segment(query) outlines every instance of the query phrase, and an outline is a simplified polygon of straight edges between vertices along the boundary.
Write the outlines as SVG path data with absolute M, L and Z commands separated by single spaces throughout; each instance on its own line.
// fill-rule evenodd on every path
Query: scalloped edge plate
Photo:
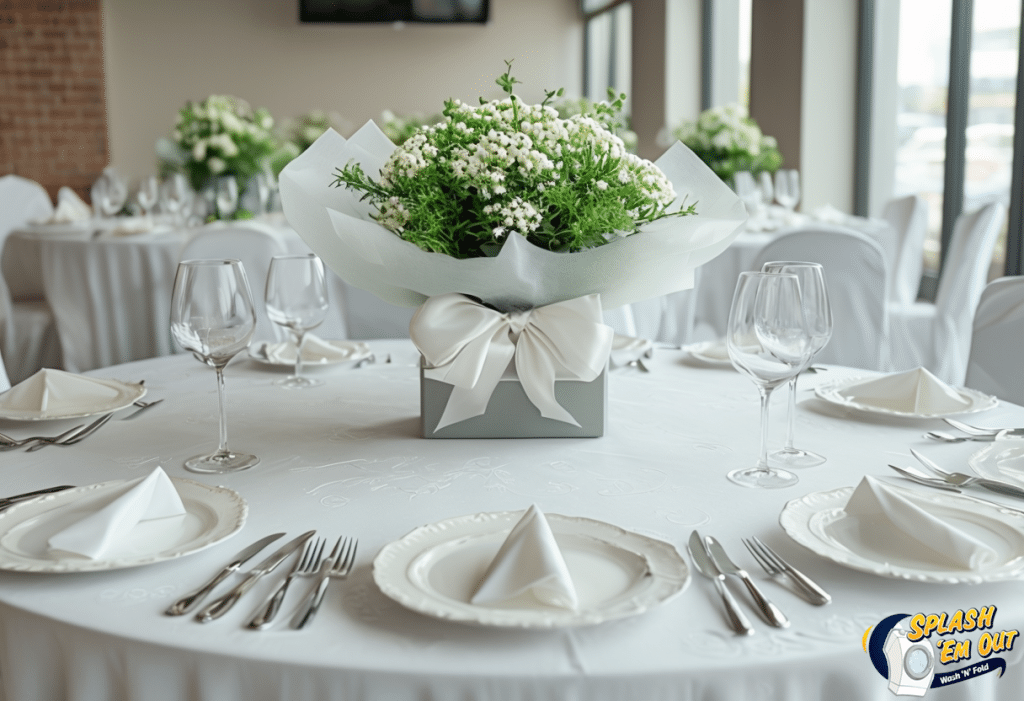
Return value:
M 972 403 L 970 407 L 955 411 L 929 414 L 897 411 L 860 403 L 841 397 L 838 392 L 864 380 L 877 379 L 877 376 L 853 376 L 821 385 L 815 388 L 815 394 L 818 398 L 835 405 L 868 413 L 911 418 L 938 418 L 978 412 L 988 410 L 998 405 L 998 398 L 966 387 L 953 387 L 962 397 Z
M 141 384 L 124 382 L 108 378 L 88 377 L 89 379 L 114 389 L 118 391 L 118 396 L 102 403 L 93 404 L 88 408 L 84 406 L 77 410 L 69 410 L 62 413 L 50 413 L 45 411 L 5 408 L 0 404 L 0 419 L 23 421 L 38 421 L 83 418 L 117 411 L 128 407 L 146 395 L 147 391 L 146 387 Z
M 347 340 L 327 340 L 326 343 L 339 350 L 339 355 L 331 357 L 322 354 L 318 354 L 303 358 L 303 368 L 327 366 L 350 362 L 356 362 L 373 355 L 367 343 Z M 287 367 L 294 368 L 295 360 L 293 354 L 291 359 L 281 360 L 271 359 L 263 354 L 268 348 L 280 346 L 282 349 L 294 354 L 294 343 L 290 341 L 277 343 L 265 342 L 249 347 L 248 352 L 249 358 L 260 363 L 277 367 Z M 348 355 L 342 354 L 351 347 L 352 353 Z
M 50 553 L 45 544 L 51 535 L 84 515 L 89 507 L 107 502 L 127 480 L 116 480 L 67 490 L 16 504 L 0 514 L 0 570 L 40 573 L 65 573 L 112 570 L 140 566 L 183 557 L 222 542 L 239 531 L 245 523 L 248 508 L 244 499 L 235 491 L 180 478 L 171 478 L 186 509 L 186 513 L 176 528 L 170 529 L 160 522 L 168 519 L 139 523 L 113 557 L 94 560 L 83 557 Z M 72 508 L 77 502 L 84 508 L 77 512 Z
M 1024 488 L 1024 440 L 1017 438 L 1015 439 L 1003 439 L 997 440 L 971 455 L 968 459 L 968 465 L 978 475 L 992 479 L 1008 481 Z M 1007 457 L 1020 458 L 1020 469 L 1003 469 L 999 464 L 999 460 Z M 1008 452 L 1014 454 L 1010 456 L 1003 455 Z
M 954 584 L 965 583 L 981 583 L 1019 579 L 1024 571 L 1024 513 L 1010 508 L 1001 508 L 960 495 L 935 491 L 911 491 L 915 498 L 929 500 L 934 509 L 945 517 L 967 524 L 976 533 L 979 529 L 988 531 L 992 536 L 987 542 L 995 548 L 995 538 L 1001 541 L 1003 553 L 999 563 L 979 571 L 957 569 L 947 570 L 920 567 L 908 562 L 900 563 L 874 558 L 864 552 L 856 552 L 830 534 L 829 526 L 843 519 L 843 510 L 855 487 L 845 487 L 834 490 L 811 493 L 788 502 L 780 513 L 779 522 L 784 531 L 795 541 L 819 555 L 849 568 L 889 578 L 924 582 Z
M 471 593 L 488 563 L 523 513 L 522 511 L 469 514 L 420 527 L 384 547 L 373 561 L 373 578 L 383 594 L 409 609 L 439 619 L 492 627 L 546 629 L 593 625 L 611 620 L 638 615 L 682 593 L 691 579 L 688 565 L 672 544 L 593 519 L 545 514 L 572 576 L 581 605 L 577 611 L 549 607 L 526 596 L 493 607 L 469 604 Z

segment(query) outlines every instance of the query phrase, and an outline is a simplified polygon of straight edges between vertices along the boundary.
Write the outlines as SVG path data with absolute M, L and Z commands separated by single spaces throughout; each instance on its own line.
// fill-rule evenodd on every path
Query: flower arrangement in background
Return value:
M 245 101 L 233 96 L 212 95 L 202 102 L 187 102 L 179 112 L 173 135 L 175 153 L 168 153 L 166 146 L 158 147 L 161 173 L 180 172 L 186 174 L 193 188 L 199 191 L 214 178 L 225 175 L 234 175 L 240 188 L 244 188 L 249 179 L 258 173 L 265 171 L 269 164 L 269 159 L 280 147 L 279 141 L 273 132 L 274 120 L 265 108 L 253 110 Z
M 612 88 L 608 88 L 608 102 L 594 102 L 587 98 L 561 98 L 553 103 L 559 117 L 565 119 L 575 115 L 583 115 L 591 117 L 603 124 L 606 128 L 622 139 L 627 151 L 635 154 L 638 141 L 637 135 L 631 128 L 630 117 L 622 111 L 626 95 L 622 94 L 617 96 Z
M 701 113 L 695 122 L 687 122 L 671 130 L 671 136 L 686 145 L 724 181 L 731 184 L 735 172 L 749 171 L 755 175 L 763 171 L 774 173 L 783 163 L 775 138 L 763 134 L 755 121 L 747 116 L 745 110 L 737 105 L 728 105 L 709 109 Z
M 298 117 L 282 120 L 278 129 L 280 147 L 270 156 L 269 163 L 272 172 L 276 175 L 293 159 L 302 153 L 330 128 L 341 133 L 350 132 L 350 125 L 338 113 L 313 110 Z
M 445 119 L 444 114 L 435 114 L 426 116 L 416 113 L 400 116 L 389 110 L 384 110 L 381 115 L 380 127 L 383 132 L 393 143 L 400 146 L 423 127 L 440 123 Z
M 669 212 L 676 197 L 671 183 L 657 166 L 628 152 L 622 140 L 596 117 L 578 113 L 563 120 L 548 102 L 563 91 L 550 91 L 541 105 L 527 105 L 514 94 L 510 61 L 507 72 L 496 80 L 508 97 L 472 106 L 453 99 L 445 102 L 443 123 L 418 128 L 386 161 L 379 180 L 370 179 L 354 161 L 337 170 L 334 184 L 359 192 L 378 210 L 374 219 L 387 229 L 424 250 L 461 258 L 496 256 L 508 234 L 516 232 L 536 246 L 552 251 L 573 252 L 589 249 L 637 232 L 641 225 L 661 218 L 695 213 L 694 205 Z M 594 108 L 602 117 L 610 106 Z

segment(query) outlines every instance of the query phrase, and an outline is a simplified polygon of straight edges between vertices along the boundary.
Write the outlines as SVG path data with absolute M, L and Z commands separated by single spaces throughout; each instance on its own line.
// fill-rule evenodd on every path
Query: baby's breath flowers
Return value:
M 731 184 L 733 175 L 740 171 L 749 171 L 755 174 L 765 171 L 773 173 L 782 165 L 782 158 L 774 138 L 763 134 L 755 121 L 748 117 L 743 109 L 736 104 L 709 109 L 701 113 L 695 122 L 687 122 L 673 130 L 671 135 L 687 146 L 724 181 Z
M 189 178 L 194 189 L 200 189 L 212 178 L 223 175 L 234 175 L 243 188 L 249 178 L 264 170 L 267 159 L 279 146 L 272 132 L 274 121 L 268 111 L 261 108 L 254 111 L 245 101 L 232 96 L 212 95 L 202 102 L 188 102 L 179 112 L 173 136 L 181 155 L 179 166 Z
M 386 228 L 423 249 L 459 258 L 494 256 L 510 233 L 518 233 L 536 246 L 559 252 L 573 252 L 596 247 L 616 238 L 636 233 L 643 224 L 666 217 L 694 214 L 694 206 L 671 210 L 676 197 L 670 181 L 654 164 L 629 153 L 620 139 L 594 117 L 580 114 L 562 120 L 548 102 L 563 91 L 550 91 L 541 105 L 527 105 L 515 95 L 510 67 L 497 81 L 508 97 L 472 106 L 455 99 L 446 101 L 442 123 L 422 127 L 391 154 L 375 182 L 354 161 L 336 171 L 334 185 L 356 190 L 378 210 L 375 219 Z

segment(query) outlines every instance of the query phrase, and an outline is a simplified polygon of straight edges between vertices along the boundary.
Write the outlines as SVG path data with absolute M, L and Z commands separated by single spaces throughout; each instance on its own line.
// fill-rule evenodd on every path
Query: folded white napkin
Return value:
M 717 339 L 717 340 L 698 345 L 694 348 L 701 356 L 713 360 L 727 362 L 731 361 L 726 340 L 724 339 Z
M 939 414 L 950 413 L 964 410 L 971 406 L 971 402 L 955 389 L 944 382 L 924 368 L 917 368 L 909 371 L 891 374 L 857 383 L 838 391 L 838 395 L 846 399 L 857 403 L 904 413 L 929 414 Z
M 121 394 L 112 381 L 88 377 L 50 368 L 44 368 L 0 395 L 0 408 L 24 411 L 34 411 L 56 414 L 111 401 Z
M 53 214 L 48 223 L 66 223 L 86 221 L 92 218 L 92 208 L 81 199 L 71 188 L 64 186 L 58 190 L 58 204 Z
M 137 217 L 119 217 L 108 220 L 112 225 L 103 228 L 101 236 L 106 237 L 111 237 L 130 236 L 153 231 L 154 225 L 152 218 L 139 216 Z
M 149 476 L 131 481 L 119 496 L 101 508 L 51 537 L 48 542 L 50 549 L 74 553 L 93 559 L 99 559 L 129 533 L 141 521 L 169 518 L 184 515 L 186 510 L 171 480 L 161 468 L 157 467 Z
M 475 604 L 494 604 L 514 598 L 529 591 L 541 602 L 550 606 L 575 610 L 578 606 L 577 596 L 567 567 L 546 518 L 536 505 L 532 505 L 512 530 L 491 562 L 471 600 Z
M 918 560 L 924 560 L 942 566 L 955 566 L 963 569 L 978 570 L 995 562 L 997 554 L 990 546 L 951 524 L 943 516 L 930 513 L 931 504 L 908 491 L 896 489 L 870 476 L 865 476 L 851 496 L 845 508 L 846 516 L 858 519 L 860 536 L 868 544 L 874 543 L 882 545 L 888 550 L 897 548 Z
M 311 364 L 337 362 L 360 359 L 370 354 L 369 347 L 365 343 L 344 341 L 330 341 L 322 339 L 313 334 L 306 334 L 303 345 L 303 363 Z M 268 343 L 265 347 L 266 356 L 269 361 L 277 363 L 294 363 L 296 359 L 296 346 L 293 338 L 286 342 L 276 343 Z

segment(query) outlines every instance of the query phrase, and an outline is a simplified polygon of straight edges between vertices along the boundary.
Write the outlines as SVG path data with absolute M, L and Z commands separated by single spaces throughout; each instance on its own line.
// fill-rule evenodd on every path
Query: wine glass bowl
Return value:
M 144 216 L 150 216 L 158 201 L 159 195 L 159 187 L 158 182 L 155 176 L 149 176 L 140 181 L 138 190 L 136 194 L 136 201 L 141 211 Z
M 786 443 L 784 448 L 773 452 L 769 457 L 773 461 L 789 467 L 812 467 L 825 463 L 827 458 L 810 451 L 796 448 L 794 444 L 796 401 L 798 374 L 813 362 L 813 358 L 825 347 L 831 338 L 833 324 L 828 292 L 825 284 L 823 266 L 815 263 L 795 261 L 771 261 L 762 265 L 762 272 L 797 275 L 800 283 L 802 308 L 809 338 L 809 351 L 806 361 L 790 381 L 789 402 L 789 417 Z
M 237 209 L 238 205 L 239 193 L 237 181 L 234 176 L 222 176 L 216 179 L 216 206 L 218 219 L 227 219 L 233 216 Z
M 189 351 L 200 361 L 214 368 L 217 376 L 220 413 L 220 442 L 214 453 L 192 457 L 185 462 L 186 469 L 199 473 L 225 473 L 247 469 L 259 463 L 259 457 L 230 450 L 227 443 L 226 417 L 223 369 L 232 358 L 250 344 L 256 326 L 256 315 L 246 276 L 241 263 L 236 260 L 191 260 L 181 262 L 178 267 L 172 292 L 170 328 L 173 336 L 181 347 Z
M 321 261 L 315 254 L 298 254 L 294 255 L 276 256 L 271 260 L 265 291 L 265 301 L 268 318 L 291 332 L 296 348 L 295 373 L 276 383 L 287 388 L 306 388 L 322 385 L 323 381 L 302 376 L 302 349 L 307 332 L 324 322 L 328 308 L 328 299 L 325 272 Z
M 775 174 L 775 180 L 774 189 L 776 202 L 789 212 L 793 211 L 800 199 L 800 185 L 799 172 L 791 169 L 780 169 Z
M 750 378 L 758 389 L 761 400 L 761 438 L 759 459 L 753 468 L 738 469 L 727 474 L 730 480 L 744 487 L 778 488 L 793 485 L 799 480 L 792 472 L 770 468 L 767 457 L 767 434 L 769 397 L 774 389 L 792 378 L 808 361 L 811 345 L 803 315 L 799 282 L 797 275 L 756 272 L 744 272 L 738 279 L 730 313 L 727 340 L 728 353 L 735 368 Z

